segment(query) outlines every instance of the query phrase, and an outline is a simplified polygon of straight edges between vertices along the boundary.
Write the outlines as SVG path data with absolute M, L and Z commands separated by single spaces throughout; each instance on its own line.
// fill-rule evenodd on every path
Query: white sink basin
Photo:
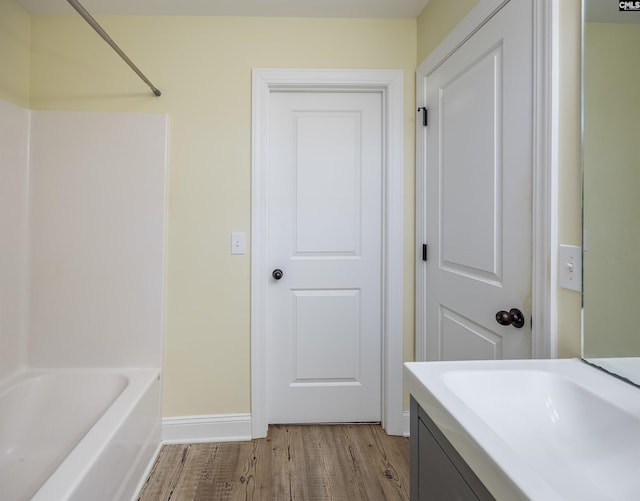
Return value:
M 542 500 L 623 501 L 640 500 L 640 390 L 578 360 L 481 361 L 465 362 L 418 362 L 406 364 L 405 381 L 409 391 L 431 417 L 497 499 L 508 501 L 519 499 Z

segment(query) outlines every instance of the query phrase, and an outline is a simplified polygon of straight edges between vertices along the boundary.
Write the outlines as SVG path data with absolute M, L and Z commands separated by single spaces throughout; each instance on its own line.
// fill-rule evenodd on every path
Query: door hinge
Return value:
M 416 110 L 419 112 L 423 112 L 423 117 L 422 123 L 424 127 L 428 126 L 428 109 L 425 107 L 420 107 Z
M 423 244 L 422 247 L 422 259 L 423 261 L 427 261 L 427 244 Z

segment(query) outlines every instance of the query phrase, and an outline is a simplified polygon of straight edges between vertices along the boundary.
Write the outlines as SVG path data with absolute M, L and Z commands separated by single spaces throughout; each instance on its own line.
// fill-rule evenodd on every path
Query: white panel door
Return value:
M 271 278 L 268 295 L 268 370 L 267 411 L 269 423 L 379 421 L 381 416 L 381 286 L 382 162 L 382 95 L 372 92 L 273 92 L 270 99 L 268 254 L 272 270 L 282 270 L 282 278 Z
M 531 354 L 532 166 L 532 45 L 532 0 L 512 0 L 427 77 L 427 107 L 430 115 L 427 130 L 426 185 L 426 220 L 428 245 L 426 309 L 427 335 L 426 349 L 428 360 L 529 358 Z M 519 328 L 498 323 L 495 315 L 500 311 L 509 312 L 514 308 L 523 313 L 525 323 Z

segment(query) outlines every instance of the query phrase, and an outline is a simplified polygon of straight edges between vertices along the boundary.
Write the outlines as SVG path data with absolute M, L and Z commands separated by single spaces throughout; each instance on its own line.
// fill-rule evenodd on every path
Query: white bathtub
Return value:
M 12 378 L 0 387 L 0 487 L 2 498 L 13 501 L 32 499 L 36 501 L 69 500 L 98 500 L 131 499 L 136 493 L 142 479 L 160 444 L 160 386 L 158 369 L 55 369 L 44 371 L 26 371 Z

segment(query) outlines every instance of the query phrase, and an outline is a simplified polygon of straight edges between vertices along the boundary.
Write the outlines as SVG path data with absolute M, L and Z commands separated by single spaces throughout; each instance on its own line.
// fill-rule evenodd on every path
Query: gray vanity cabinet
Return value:
M 413 397 L 411 397 L 410 439 L 411 461 L 410 500 L 415 501 L 496 501 L 493 497 L 434 423 Z

